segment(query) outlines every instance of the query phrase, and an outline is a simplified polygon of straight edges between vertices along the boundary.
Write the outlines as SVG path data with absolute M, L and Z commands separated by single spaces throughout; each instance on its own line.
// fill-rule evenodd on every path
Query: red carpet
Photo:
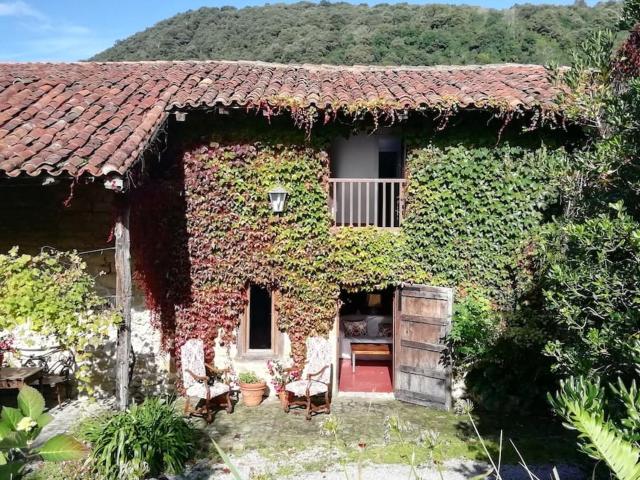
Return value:
M 351 364 L 350 360 L 342 359 L 340 367 L 339 390 L 346 392 L 393 392 L 392 379 L 392 365 L 390 360 L 357 360 L 356 365 L 355 373 L 352 373 Z

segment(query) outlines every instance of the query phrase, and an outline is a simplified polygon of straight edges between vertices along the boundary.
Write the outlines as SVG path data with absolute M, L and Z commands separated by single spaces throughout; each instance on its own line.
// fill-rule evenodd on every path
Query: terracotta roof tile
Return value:
M 551 108 L 555 93 L 542 66 L 530 65 L 499 65 L 456 67 L 350 67 L 303 65 L 281 65 L 256 62 L 152 62 L 33 64 L 0 64 L 0 175 L 17 176 L 21 174 L 36 175 L 40 173 L 79 175 L 86 173 L 97 176 L 113 171 L 123 173 L 135 163 L 172 109 L 238 105 L 276 104 L 287 97 L 303 107 L 338 108 L 361 102 L 375 102 L 398 108 L 433 108 L 455 101 L 460 108 L 483 107 L 492 101 L 514 109 Z

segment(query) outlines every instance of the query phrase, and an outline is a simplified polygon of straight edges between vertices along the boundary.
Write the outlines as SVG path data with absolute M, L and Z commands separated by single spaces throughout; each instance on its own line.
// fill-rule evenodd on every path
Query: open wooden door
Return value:
M 407 402 L 445 409 L 451 409 L 451 367 L 445 363 L 445 351 L 444 338 L 450 331 L 453 303 L 453 290 L 449 288 L 405 284 L 397 291 L 394 321 L 394 389 L 396 398 Z

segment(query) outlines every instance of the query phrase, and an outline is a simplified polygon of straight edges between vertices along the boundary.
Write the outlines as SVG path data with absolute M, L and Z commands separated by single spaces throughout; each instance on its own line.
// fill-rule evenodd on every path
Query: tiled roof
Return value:
M 34 175 L 45 172 L 52 175 L 64 173 L 75 176 L 85 173 L 98 176 L 112 171 L 123 173 L 139 158 L 172 109 L 236 105 L 277 104 L 279 99 L 293 99 L 297 105 L 336 109 L 363 101 L 409 109 L 434 107 L 455 102 L 462 108 L 489 107 L 493 103 L 520 110 L 550 107 L 555 94 L 543 67 L 530 65 L 499 65 L 456 67 L 348 67 L 299 65 L 281 65 L 252 62 L 218 62 L 152 62 L 33 64 L 0 64 L 0 175 L 16 176 L 21 174 Z

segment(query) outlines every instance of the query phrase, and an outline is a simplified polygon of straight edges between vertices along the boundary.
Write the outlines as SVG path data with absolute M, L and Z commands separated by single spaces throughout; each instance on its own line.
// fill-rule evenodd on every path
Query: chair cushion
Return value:
M 306 395 L 307 386 L 310 385 L 309 392 L 311 396 L 327 392 L 328 386 L 325 384 L 317 381 L 311 380 L 297 380 L 286 385 L 286 391 L 290 392 L 299 397 Z
M 206 398 L 206 386 L 200 382 L 189 387 L 186 391 L 186 395 L 190 397 L 200 398 L 202 399 Z M 208 386 L 210 393 L 210 399 L 226 393 L 229 391 L 229 385 L 222 383 L 214 383 L 214 385 L 210 385 Z
M 183 377 L 183 386 L 187 389 L 194 385 L 198 385 L 199 383 L 189 372 L 201 377 L 206 377 L 206 372 L 204 350 L 204 342 L 200 339 L 188 339 L 181 348 L 181 361 Z

